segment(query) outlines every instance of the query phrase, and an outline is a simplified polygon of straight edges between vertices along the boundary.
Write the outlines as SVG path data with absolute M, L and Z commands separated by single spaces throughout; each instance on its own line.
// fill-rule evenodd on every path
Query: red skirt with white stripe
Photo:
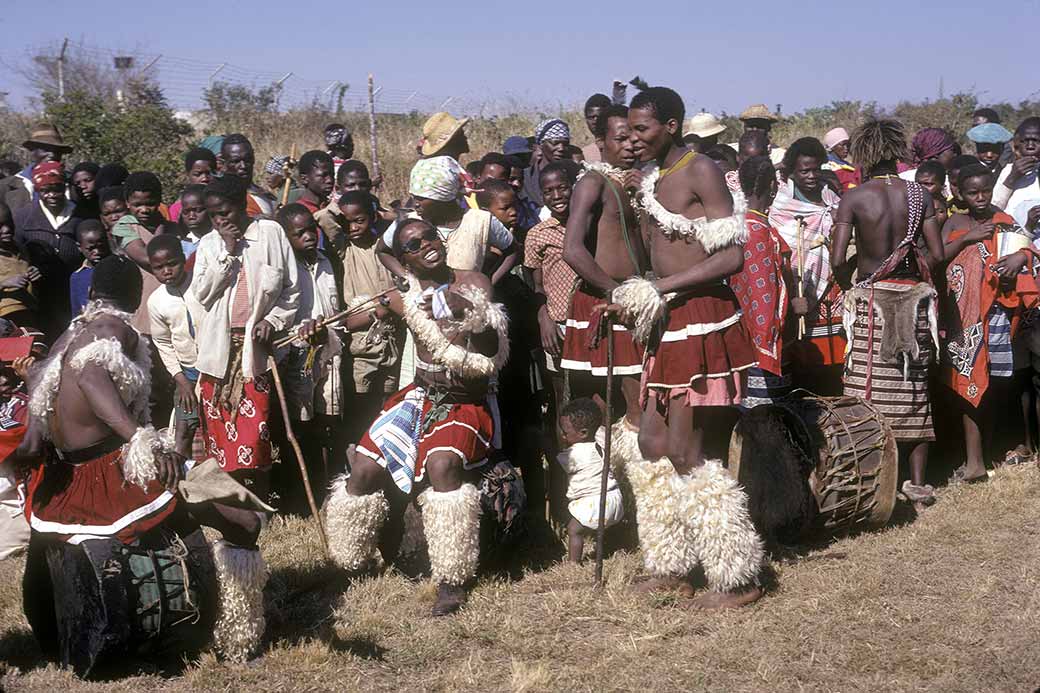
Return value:
M 121 447 L 82 463 L 70 464 L 55 457 L 32 471 L 29 481 L 26 515 L 32 529 L 36 532 L 50 535 L 73 544 L 92 538 L 114 538 L 124 543 L 131 543 L 166 520 L 177 509 L 178 497 L 153 480 L 145 490 L 123 479 L 121 463 L 122 457 Z
M 689 405 L 704 406 L 737 403 L 743 395 L 743 372 L 757 364 L 757 358 L 751 339 L 742 323 L 735 297 L 727 286 L 715 286 L 701 289 L 670 304 L 667 328 L 655 353 L 648 359 L 643 378 L 643 393 L 671 398 L 686 395 Z M 726 391 L 725 397 L 719 397 L 719 386 L 724 384 Z
M 607 373 L 607 340 L 602 338 L 594 349 L 589 348 L 591 333 L 590 326 L 595 306 L 608 303 L 607 299 L 587 293 L 579 287 L 574 294 L 565 328 L 565 333 L 561 364 L 561 369 L 590 372 L 595 376 L 605 377 Z M 614 351 L 614 375 L 637 375 L 643 372 L 644 348 L 637 344 L 628 329 L 616 323 L 613 327 Z

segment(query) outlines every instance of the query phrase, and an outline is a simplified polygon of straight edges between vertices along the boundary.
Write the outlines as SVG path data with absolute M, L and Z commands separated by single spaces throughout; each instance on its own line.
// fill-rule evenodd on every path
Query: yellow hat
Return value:
M 468 118 L 457 119 L 445 112 L 439 112 L 434 114 L 427 120 L 422 129 L 421 149 L 423 156 L 434 156 L 469 122 Z
M 774 114 L 763 103 L 750 106 L 741 113 L 739 117 L 740 121 L 753 120 L 766 120 L 775 122 L 781 119 Z

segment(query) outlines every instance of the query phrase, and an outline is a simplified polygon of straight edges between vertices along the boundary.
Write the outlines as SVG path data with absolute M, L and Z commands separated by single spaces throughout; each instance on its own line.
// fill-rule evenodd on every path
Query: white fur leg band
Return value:
M 627 467 L 628 477 L 636 503 L 638 533 L 640 546 L 643 551 L 645 567 L 650 574 L 660 576 L 684 577 L 697 565 L 697 557 L 689 533 L 689 528 L 682 515 L 684 486 L 669 460 L 665 458 L 656 462 L 641 460 L 629 461 Z
M 710 587 L 717 591 L 726 592 L 757 584 L 764 559 L 763 543 L 749 517 L 747 496 L 730 474 L 715 460 L 709 460 L 683 480 L 686 489 L 683 513 L 690 526 L 695 549 Z
M 475 577 L 479 559 L 479 537 L 480 497 L 479 492 L 473 484 L 464 483 L 457 491 L 439 492 L 429 488 L 419 496 L 418 501 L 421 506 L 424 530 L 427 540 L 432 576 L 435 583 L 461 586 Z
M 644 459 L 639 448 L 638 437 L 638 430 L 631 427 L 628 423 L 626 418 L 623 417 L 611 427 L 611 457 L 610 462 L 613 473 L 619 477 L 626 476 L 628 463 L 641 461 Z
M 634 322 L 633 334 L 638 342 L 646 344 L 655 325 L 664 315 L 667 308 L 667 301 L 657 290 L 652 282 L 638 277 L 634 277 L 627 280 L 612 292 L 612 301 L 621 305 L 624 310 L 624 317 Z
M 155 459 L 157 453 L 163 451 L 163 442 L 153 426 L 149 425 L 138 429 L 129 442 L 123 446 L 122 466 L 124 479 L 144 489 L 152 481 L 158 478 L 158 466 Z
M 268 579 L 268 569 L 258 549 L 240 548 L 221 540 L 211 544 L 219 584 L 220 600 L 218 617 L 214 630 L 214 646 L 221 656 L 232 661 L 244 662 L 257 653 L 262 642 L 266 625 L 263 602 L 263 591 Z
M 330 552 L 335 563 L 347 571 L 358 571 L 374 556 L 378 543 L 380 531 L 388 516 L 389 504 L 382 491 L 367 495 L 357 496 L 347 493 L 345 477 L 341 476 L 333 481 L 326 507 L 325 526 Z

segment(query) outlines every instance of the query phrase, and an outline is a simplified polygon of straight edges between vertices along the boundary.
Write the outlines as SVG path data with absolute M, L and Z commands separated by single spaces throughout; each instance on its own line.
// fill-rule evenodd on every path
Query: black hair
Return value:
M 595 401 L 590 398 L 585 397 L 571 400 L 560 411 L 559 419 L 568 418 L 575 429 L 583 429 L 593 435 L 603 424 L 603 413 Z
M 22 170 L 23 166 L 18 162 L 10 159 L 0 161 L 0 176 L 5 177 L 13 176 Z
M 609 97 L 601 93 L 595 93 L 586 100 L 583 110 L 583 114 L 587 113 L 592 108 L 608 108 L 612 103 Z
M 0 216 L 2 216 L 5 212 L 7 216 L 13 223 L 13 213 L 10 207 L 2 200 L 0 200 Z
M 245 146 L 252 153 L 254 153 L 253 145 L 246 136 L 240 133 L 232 133 L 225 137 L 221 145 L 221 153 L 223 154 L 229 147 L 238 145 Z
M 479 175 L 483 176 L 484 171 L 488 166 L 495 165 L 499 166 L 505 169 L 508 175 L 509 170 L 513 167 L 513 160 L 505 155 L 498 152 L 488 152 L 480 161 Z
M 169 233 L 155 235 L 149 242 L 146 247 L 146 253 L 150 257 L 154 254 L 164 250 L 175 256 L 185 258 L 183 247 L 180 239 L 177 235 Z
M 89 219 L 84 219 L 77 225 L 75 233 L 77 242 L 82 241 L 82 235 L 91 232 L 98 232 L 104 240 L 106 237 L 105 230 L 100 220 L 91 218 Z
M 403 246 L 400 240 L 401 235 L 404 230 L 409 227 L 416 224 L 420 224 L 432 230 L 436 228 L 429 222 L 420 218 L 409 218 L 399 220 L 394 230 L 391 247 L 392 254 L 400 260 L 404 254 Z
M 1019 137 L 1026 129 L 1040 129 L 1040 117 L 1032 116 L 1024 119 L 1016 129 L 1014 134 Z
M 789 173 L 793 171 L 799 157 L 812 157 L 822 164 L 828 160 L 827 151 L 821 142 L 817 139 L 813 137 L 803 137 L 791 144 L 786 153 L 783 160 L 783 167 Z
M 96 187 L 100 189 L 113 186 L 121 186 L 125 181 L 129 175 L 128 169 L 120 163 L 109 163 L 100 167 L 96 180 Z
M 923 174 L 929 174 L 935 177 L 939 184 L 942 185 L 945 183 L 947 176 L 946 168 L 935 159 L 923 162 L 916 170 L 916 176 Z
M 740 165 L 738 175 L 741 189 L 746 196 L 761 196 L 766 194 L 775 179 L 776 173 L 775 168 L 768 156 L 764 155 L 759 155 L 748 158 Z
M 979 163 L 977 164 L 970 164 L 960 169 L 957 179 L 957 185 L 958 189 L 962 188 L 968 179 L 978 177 L 984 177 L 988 179 L 992 185 L 994 178 L 992 172 L 983 164 Z
M 212 179 L 205 189 L 205 198 L 214 197 L 226 200 L 230 202 L 238 208 L 245 209 L 247 204 L 247 198 L 248 190 L 246 182 L 242 179 L 236 176 L 221 176 Z
M 952 159 L 949 168 L 950 171 L 957 170 L 975 164 L 981 164 L 982 162 L 976 156 L 970 155 L 959 155 Z
M 768 151 L 769 137 L 766 132 L 759 130 L 751 130 L 743 132 L 738 140 L 738 149 L 750 147 L 760 148 L 764 151 Z
M 737 153 L 733 148 L 726 144 L 717 144 L 708 148 L 704 153 L 707 157 L 717 162 L 725 162 L 729 166 L 731 170 L 737 168 Z
M 216 156 L 211 150 L 201 147 L 192 147 L 185 155 L 184 159 L 185 171 L 189 172 L 194 164 L 199 161 L 206 161 L 210 164 L 212 169 L 216 170 Z
M 576 183 L 578 166 L 575 162 L 568 160 L 560 160 L 547 165 L 541 171 L 539 175 L 539 186 L 545 177 L 552 174 L 561 174 L 572 185 Z
M 605 139 L 610 118 L 618 118 L 627 119 L 629 108 L 623 105 L 618 104 L 608 106 L 606 110 L 601 114 L 596 123 L 596 128 L 594 134 L 597 139 Z
M 91 174 L 96 178 L 100 170 L 100 166 L 96 163 L 91 161 L 84 161 L 77 164 L 72 170 L 69 175 L 70 179 L 76 174 L 80 172 L 87 172 Z
M 685 107 L 681 96 L 672 89 L 665 87 L 651 87 L 637 93 L 630 103 L 629 109 L 646 109 L 652 111 L 659 122 L 664 123 L 674 118 L 681 125 L 685 116 Z M 677 131 L 677 136 L 681 138 L 681 132 Z
M 327 152 L 319 150 L 309 150 L 299 158 L 297 168 L 301 175 L 309 174 L 317 164 L 322 163 L 326 164 L 331 171 L 334 166 L 332 158 Z
M 353 190 L 344 193 L 338 197 L 337 203 L 340 208 L 350 205 L 354 205 L 362 207 L 368 210 L 371 221 L 375 222 L 378 205 L 376 198 L 368 192 L 361 190 Z
M 346 176 L 353 172 L 359 173 L 366 178 L 371 178 L 367 166 L 359 160 L 354 159 L 350 159 L 341 164 L 336 177 L 337 187 L 341 187 L 346 180 Z
M 134 192 L 145 192 L 154 194 L 161 198 L 162 194 L 162 185 L 160 179 L 153 173 L 149 171 L 135 171 L 128 176 L 123 185 L 127 200 Z
M 497 194 L 515 193 L 514 188 L 505 181 L 494 179 L 490 179 L 481 183 L 481 189 L 476 194 L 476 198 L 478 205 L 481 209 L 486 209 Z
M 125 203 L 126 199 L 125 191 L 121 185 L 117 186 L 110 186 L 101 188 L 98 192 L 98 204 L 100 206 L 109 201 L 114 200 L 118 200 Z
M 94 298 L 111 300 L 127 312 L 134 312 L 140 306 L 143 286 L 142 274 L 136 264 L 126 256 L 113 254 L 102 259 L 93 269 L 91 288 Z
M 287 233 L 291 227 L 291 220 L 298 216 L 304 216 L 313 219 L 313 215 L 307 207 L 299 203 L 290 203 L 279 209 L 276 215 L 276 220 Z
M 465 169 L 469 176 L 476 178 L 480 176 L 483 164 L 482 160 L 478 159 L 469 162 L 465 165 Z
M 991 123 L 1000 124 L 1001 120 L 999 115 L 993 108 L 984 107 L 975 110 L 972 115 L 973 118 L 981 117 L 986 119 L 986 121 Z
M 323 132 L 326 133 L 336 129 L 341 129 L 346 130 L 346 126 L 341 123 L 330 123 L 326 125 Z
M 206 186 L 201 184 L 193 184 L 184 187 L 179 196 L 182 200 L 187 195 L 196 195 L 204 200 L 206 188 Z

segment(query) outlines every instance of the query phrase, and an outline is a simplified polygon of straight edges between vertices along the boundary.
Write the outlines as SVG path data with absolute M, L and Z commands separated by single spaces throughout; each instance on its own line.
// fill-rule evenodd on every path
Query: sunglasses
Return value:
M 409 254 L 415 254 L 421 249 L 423 241 L 433 242 L 441 239 L 435 229 L 429 228 L 423 232 L 420 237 L 414 237 L 402 245 L 403 251 Z

